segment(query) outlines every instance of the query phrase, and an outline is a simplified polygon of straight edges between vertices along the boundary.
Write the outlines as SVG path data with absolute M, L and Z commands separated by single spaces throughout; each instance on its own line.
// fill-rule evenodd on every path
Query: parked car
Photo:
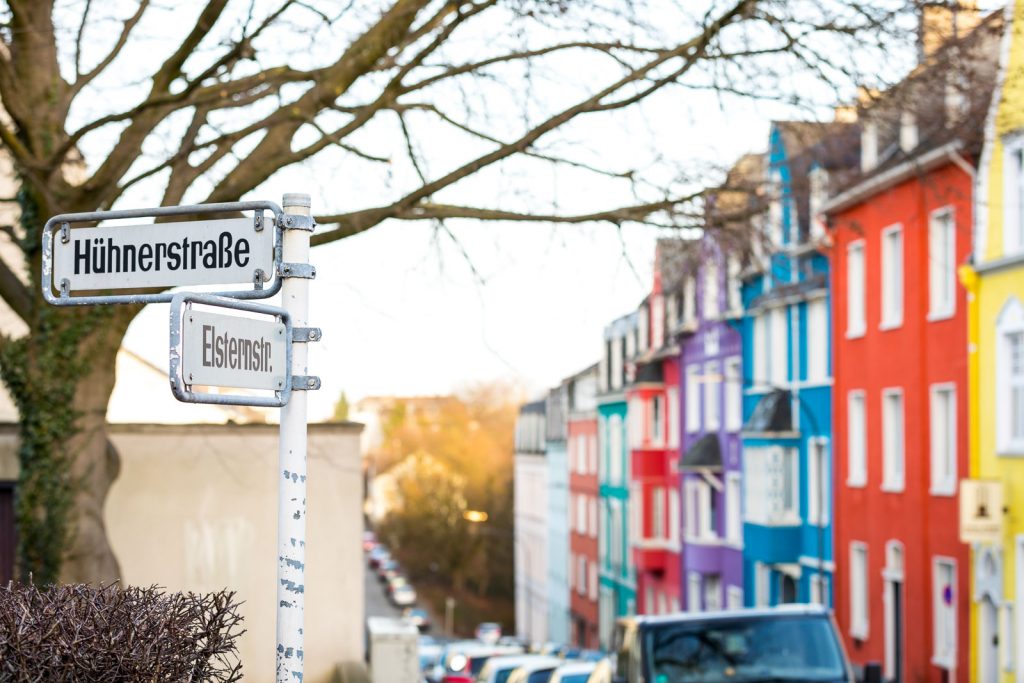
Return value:
M 418 627 L 421 633 L 429 631 L 432 626 L 429 614 L 426 610 L 419 608 L 414 608 L 410 607 L 403 611 L 403 617 Z M 438 651 L 440 654 L 440 646 L 438 646 Z
M 396 567 L 385 570 L 383 577 L 384 585 L 389 585 L 396 578 L 404 578 L 402 574 L 400 568 Z
M 477 625 L 475 632 L 476 639 L 492 645 L 497 644 L 502 635 L 500 624 L 493 622 L 484 622 Z
M 506 683 L 548 683 L 555 669 L 565 662 L 557 657 L 541 656 L 536 656 L 530 660 L 514 670 L 508 678 Z
M 397 561 L 389 557 L 388 559 L 382 561 L 378 564 L 376 572 L 379 581 L 383 582 L 387 580 L 387 574 L 388 570 L 400 571 L 400 566 Z
M 428 676 L 439 663 L 444 649 L 444 645 L 427 636 L 421 636 L 418 646 L 418 654 L 421 674 L 426 679 Z
M 445 676 L 448 660 L 467 646 L 475 646 L 479 644 L 474 640 L 456 640 L 445 643 L 437 665 L 428 671 L 425 677 L 428 683 L 440 683 Z
M 818 605 L 785 605 L 777 607 L 704 613 L 628 617 L 618 620 L 614 637 L 614 664 L 612 683 L 640 683 L 666 680 L 675 683 L 705 682 L 714 680 L 743 681 L 765 681 L 811 680 L 823 683 L 854 683 L 853 672 L 837 634 L 834 620 L 826 609 Z
M 379 567 L 380 563 L 389 559 L 390 559 L 390 553 L 383 545 L 377 544 L 368 554 L 367 558 L 369 567 L 375 570 Z
M 363 532 L 362 545 L 365 552 L 371 552 L 377 545 L 376 538 L 374 532 L 367 530 Z
M 488 659 L 495 656 L 511 654 L 521 654 L 521 649 L 513 647 L 491 646 L 482 643 L 477 642 L 458 648 L 450 652 L 445 662 L 445 673 L 441 683 L 473 683 L 474 679 L 480 672 Z
M 495 656 L 488 659 L 475 680 L 475 683 L 506 683 L 514 670 L 538 657 L 534 654 L 516 654 L 510 655 Z
M 597 667 L 597 663 L 592 661 L 578 661 L 565 663 L 554 671 L 549 683 L 587 683 L 589 677 Z
M 395 589 L 408 583 L 408 580 L 403 575 L 394 575 L 385 585 L 385 591 L 388 598 L 390 599 Z
M 390 597 L 393 604 L 399 607 L 406 607 L 415 604 L 417 597 L 415 590 L 410 584 L 402 584 L 394 588 L 391 593 Z

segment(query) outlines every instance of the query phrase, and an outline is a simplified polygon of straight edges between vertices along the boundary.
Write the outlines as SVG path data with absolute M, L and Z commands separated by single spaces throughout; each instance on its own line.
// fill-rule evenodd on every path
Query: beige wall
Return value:
M 157 584 L 173 590 L 212 591 L 227 587 L 238 592 L 247 630 L 239 648 L 248 681 L 257 683 L 274 680 L 278 427 L 272 425 L 112 425 L 112 438 L 122 457 L 122 472 L 110 492 L 105 515 L 111 540 L 126 583 L 140 585 Z M 361 499 L 362 487 L 359 445 L 360 424 L 310 424 L 308 475 L 305 658 L 305 682 L 326 682 L 338 663 L 362 659 L 364 626 Z

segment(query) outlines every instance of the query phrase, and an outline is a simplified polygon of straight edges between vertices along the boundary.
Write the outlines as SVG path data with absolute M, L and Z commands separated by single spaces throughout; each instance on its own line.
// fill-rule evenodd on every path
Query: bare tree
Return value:
M 25 263 L 0 263 L 0 296 L 29 327 L 27 336 L 0 338 L 0 368 L 22 416 L 18 515 L 22 572 L 34 571 L 37 581 L 113 581 L 120 575 L 102 521 L 103 504 L 119 464 L 108 444 L 105 419 L 117 349 L 137 309 L 130 306 L 50 309 L 38 292 L 40 228 L 50 214 L 110 208 L 125 197 L 143 196 L 166 205 L 191 201 L 233 201 L 252 193 L 282 170 L 328 154 L 381 174 L 386 201 L 355 203 L 320 217 L 314 244 L 340 240 L 390 220 L 431 220 L 443 232 L 448 220 L 643 223 L 669 228 L 699 224 L 698 185 L 680 174 L 603 166 L 602 139 L 591 127 L 667 91 L 679 102 L 716 93 L 723 98 L 768 98 L 821 105 L 830 83 L 857 80 L 856 66 L 875 63 L 906 9 L 893 0 L 830 3 L 816 0 L 707 0 L 703 3 L 633 0 L 284 0 L 272 3 L 208 0 L 195 12 L 173 7 L 189 23 L 179 38 L 165 6 L 142 0 L 129 7 L 86 0 L 65 7 L 48 0 L 8 0 L 0 15 L 0 142 L 18 175 L 20 224 L 7 231 Z M 564 169 L 577 182 L 611 183 L 619 193 L 594 193 L 593 205 L 573 214 L 529 200 L 503 172 L 534 173 L 538 167 Z M 403 158 L 374 151 L 374 140 L 396 139 Z M 439 155 L 430 139 L 436 134 L 458 142 Z

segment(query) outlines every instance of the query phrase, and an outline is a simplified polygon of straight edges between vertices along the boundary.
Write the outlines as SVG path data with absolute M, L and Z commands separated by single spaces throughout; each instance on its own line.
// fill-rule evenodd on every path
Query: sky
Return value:
M 318 273 L 311 286 L 311 324 L 323 328 L 323 341 L 310 347 L 310 372 L 322 378 L 322 389 L 310 397 L 310 420 L 326 419 L 342 391 L 351 402 L 367 396 L 445 394 L 477 382 L 499 380 L 514 383 L 526 397 L 535 396 L 598 360 L 604 325 L 635 308 L 651 286 L 654 241 L 668 232 L 645 226 L 599 224 L 568 226 L 450 221 L 451 236 L 427 223 L 389 221 L 363 234 L 315 248 L 311 259 Z M 541 139 L 557 152 L 616 171 L 644 168 L 650 178 L 663 180 L 685 165 L 688 175 L 682 186 L 694 187 L 719 182 L 721 171 L 743 154 L 765 149 L 770 120 L 807 114 L 772 99 L 744 100 L 677 88 L 668 89 L 618 116 L 582 120 L 553 140 Z M 370 126 L 354 141 L 365 149 L 397 160 L 383 168 L 334 149 L 305 163 L 286 168 L 245 199 L 279 200 L 285 192 L 308 192 L 312 197 L 314 213 L 346 211 L 386 200 L 411 181 L 412 168 L 401 160 L 404 149 L 393 128 Z M 437 201 L 478 200 L 485 205 L 541 211 L 581 211 L 634 201 L 633 188 L 571 169 L 554 169 L 526 162 L 487 172 Z M 614 75 L 601 62 L 563 60 L 541 64 L 521 103 L 504 91 L 480 90 L 499 131 L 537 114 L 534 110 L 593 89 Z M 157 16 L 167 25 L 150 26 L 149 40 L 108 83 L 98 78 L 95 97 L 71 113 L 81 121 L 89 120 L 118 99 L 128 101 L 145 82 L 132 76 L 131 68 L 145 69 L 161 39 L 173 42 L 188 21 L 187 9 Z M 410 119 L 431 178 L 484 148 L 479 142 L 425 119 Z M 168 306 L 151 305 L 134 321 L 124 344 L 160 367 L 167 366 Z M 116 207 L 155 205 L 162 189 L 159 176 L 134 188 Z M 93 166 L 114 139 L 114 131 L 105 131 L 81 141 L 87 159 Z M 454 49 L 475 55 L 497 36 L 479 31 Z M 653 24 L 658 24 L 658 0 L 651 0 Z M 440 104 L 454 103 L 454 94 L 440 93 Z M 298 65 L 306 56 L 298 53 L 285 59 Z M 828 119 L 829 107 L 819 107 L 814 115 Z M 312 53 L 330 41 L 315 41 Z M 556 77 L 543 78 L 545 67 Z

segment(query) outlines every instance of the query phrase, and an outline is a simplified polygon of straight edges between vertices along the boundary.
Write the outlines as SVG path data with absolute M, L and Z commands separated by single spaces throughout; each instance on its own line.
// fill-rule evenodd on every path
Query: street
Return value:
M 366 617 L 400 617 L 402 611 L 390 604 L 387 598 L 382 584 L 378 581 L 375 573 L 364 564 L 364 576 L 365 610 Z

